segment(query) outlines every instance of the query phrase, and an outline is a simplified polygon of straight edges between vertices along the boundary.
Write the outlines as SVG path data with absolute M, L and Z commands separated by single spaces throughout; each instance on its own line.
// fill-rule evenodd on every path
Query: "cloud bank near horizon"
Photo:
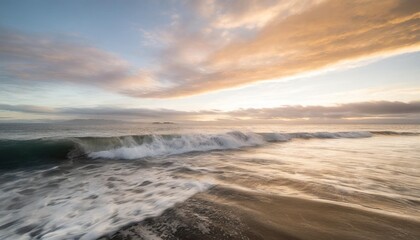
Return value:
M 371 122 L 420 123 L 420 101 L 416 101 L 407 103 L 401 102 L 377 101 L 375 102 L 366 102 L 350 103 L 331 106 L 282 106 L 274 108 L 246 109 L 241 109 L 233 111 L 204 110 L 202 111 L 181 111 L 165 109 L 128 108 L 106 107 L 78 108 L 50 108 L 38 106 L 26 105 L 14 105 L 0 104 L 0 111 L 15 112 L 27 114 L 35 114 L 39 116 L 50 117 L 56 117 L 64 119 L 77 118 L 87 118 L 114 119 L 134 121 L 224 121 L 275 121 L 338 122 L 364 121 Z
M 332 67 L 342 63 L 420 50 L 420 5 L 413 1 L 400 0 L 366 1 L 362 0 L 350 1 L 307 0 L 303 1 L 270 1 L 240 0 L 228 1 L 207 0 L 209 1 L 188 1 L 180 5 L 183 10 L 172 14 L 172 21 L 167 27 L 144 32 L 159 51 L 157 56 L 149 61 L 158 63 L 152 68 L 137 68 L 131 63 L 117 55 L 82 42 L 61 37 L 44 36 L 7 30 L 0 32 L 0 59 L 1 81 L 15 82 L 20 80 L 38 82 L 70 82 L 83 85 L 92 85 L 111 91 L 134 97 L 145 98 L 161 98 L 182 97 L 241 86 L 256 82 L 293 76 Z

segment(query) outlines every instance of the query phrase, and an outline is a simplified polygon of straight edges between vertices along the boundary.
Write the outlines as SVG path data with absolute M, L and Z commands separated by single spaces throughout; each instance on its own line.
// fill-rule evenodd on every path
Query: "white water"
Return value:
M 214 150 L 236 149 L 246 147 L 263 145 L 269 142 L 282 142 L 297 138 L 304 139 L 318 138 L 322 139 L 329 138 L 364 138 L 373 136 L 370 132 L 316 132 L 286 133 L 260 133 L 260 134 L 249 132 L 245 133 L 237 131 L 219 134 L 191 134 L 177 135 L 169 137 L 165 137 L 160 135 L 151 135 L 151 142 L 146 142 L 138 143 L 130 136 L 119 138 L 118 144 L 123 146 L 99 151 L 88 152 L 88 156 L 92 158 L 119 159 L 135 159 L 147 157 L 152 157 L 185 153 L 192 152 L 200 152 Z
M 152 135 L 152 141 L 149 143 L 143 143 L 139 145 L 136 145 L 134 140 L 130 141 L 130 145 L 113 149 L 89 153 L 89 157 L 94 158 L 121 159 L 133 159 L 166 155 L 171 155 L 197 151 L 203 151 L 229 149 L 234 149 L 244 147 L 261 145 L 265 143 L 263 137 L 257 134 L 253 133 L 229 132 L 231 133 L 209 135 L 201 134 L 175 136 L 170 138 L 165 138 L 158 135 Z
M 148 217 L 157 216 L 176 203 L 181 202 L 198 192 L 206 190 L 212 184 L 203 181 L 180 178 L 174 178 L 171 174 L 171 169 L 158 167 L 144 168 L 122 164 L 89 165 L 75 169 L 55 168 L 47 170 L 30 172 L 22 171 L 1 175 L 0 197 L 0 239 L 26 239 L 39 238 L 47 240 L 76 239 L 95 239 L 107 233 L 115 231 L 127 224 L 139 221 Z

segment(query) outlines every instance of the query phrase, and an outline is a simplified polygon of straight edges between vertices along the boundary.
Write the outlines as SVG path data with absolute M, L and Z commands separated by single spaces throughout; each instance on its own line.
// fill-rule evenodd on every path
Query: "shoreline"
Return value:
M 289 239 L 361 239 L 365 240 L 376 239 L 420 239 L 420 221 L 356 208 L 332 203 L 303 199 L 294 197 L 252 193 L 224 187 L 217 186 L 207 191 L 197 194 L 184 202 L 177 204 L 173 207 L 164 211 L 160 216 L 152 217 L 125 227 L 112 234 L 99 238 L 99 240 L 157 239 Z

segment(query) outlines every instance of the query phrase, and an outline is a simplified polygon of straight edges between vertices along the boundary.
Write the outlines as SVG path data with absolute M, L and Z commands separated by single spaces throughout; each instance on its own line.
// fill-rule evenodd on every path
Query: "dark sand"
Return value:
M 380 240 L 389 239 L 420 239 L 420 219 L 407 218 L 402 216 L 392 215 L 373 210 L 351 206 L 344 206 L 329 202 L 303 199 L 294 197 L 259 194 L 228 188 L 216 187 L 207 192 L 198 194 L 184 202 L 164 212 L 161 216 L 150 218 L 120 230 L 114 234 L 100 239 L 154 239 L 158 237 L 164 239 L 295 239 L 344 239 L 355 240 L 360 239 L 369 240 L 376 239 Z

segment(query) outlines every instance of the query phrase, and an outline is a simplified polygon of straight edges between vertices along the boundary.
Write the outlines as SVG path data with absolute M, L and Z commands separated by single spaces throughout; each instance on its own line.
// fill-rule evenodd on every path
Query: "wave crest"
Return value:
M 170 155 L 191 152 L 216 150 L 233 149 L 250 146 L 254 146 L 263 145 L 265 142 L 262 136 L 254 133 L 230 132 L 222 134 L 200 134 L 178 135 L 151 135 L 147 137 L 151 140 L 137 144 L 136 140 L 130 136 L 124 138 L 129 144 L 118 148 L 103 150 L 105 151 L 92 152 L 88 154 L 89 157 L 94 158 L 121 159 L 132 159 L 165 155 Z
M 218 134 L 184 134 L 160 135 L 156 134 L 146 135 L 139 135 L 112 137 L 88 137 L 56 139 L 12 140 L 0 140 L 0 154 L 4 160 L 0 161 L 0 168 L 7 168 L 22 167 L 30 165 L 38 165 L 44 163 L 51 163 L 51 161 L 61 161 L 66 159 L 89 158 L 95 159 L 99 158 L 112 159 L 134 159 L 179 154 L 191 152 L 201 152 L 213 150 L 238 149 L 244 147 L 259 146 L 271 142 L 285 142 L 295 139 L 324 139 L 347 138 L 366 138 L 378 135 L 419 136 L 419 133 L 409 132 L 376 131 L 324 132 L 267 133 L 260 133 L 234 131 Z

